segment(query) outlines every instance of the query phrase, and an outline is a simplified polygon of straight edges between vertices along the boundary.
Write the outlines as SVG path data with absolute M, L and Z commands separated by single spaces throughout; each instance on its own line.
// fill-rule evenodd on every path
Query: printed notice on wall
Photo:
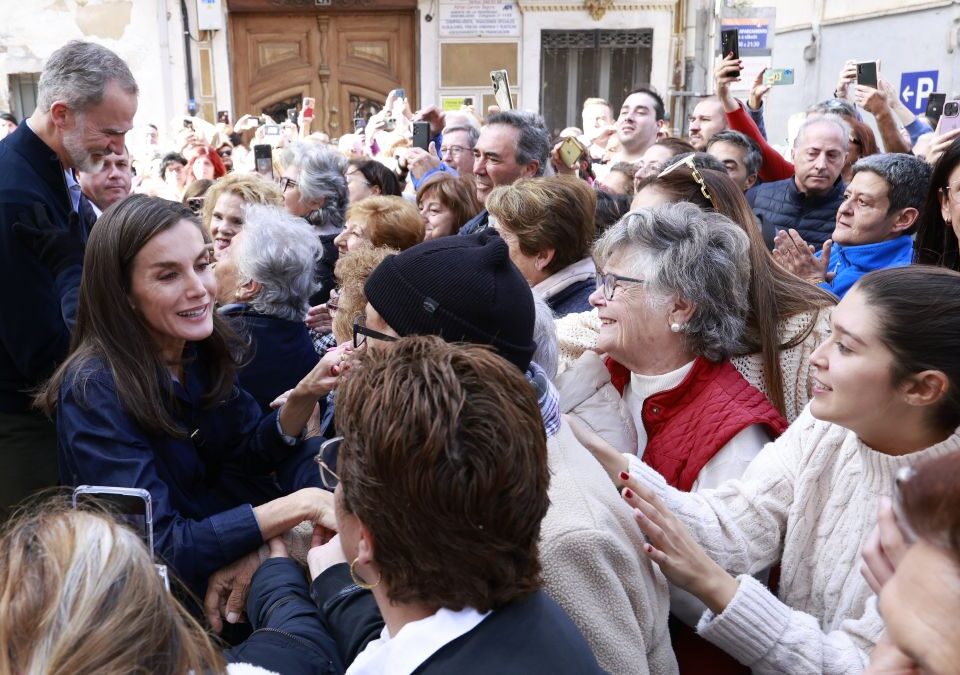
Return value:
M 518 8 L 515 2 L 500 0 L 441 0 L 439 32 L 441 37 L 520 37 L 520 17 Z

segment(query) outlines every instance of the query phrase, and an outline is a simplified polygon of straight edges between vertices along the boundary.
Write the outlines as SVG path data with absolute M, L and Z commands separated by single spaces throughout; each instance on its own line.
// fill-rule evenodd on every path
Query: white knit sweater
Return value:
M 813 323 L 813 328 L 806 338 L 798 344 L 780 352 L 780 366 L 783 379 L 783 392 L 785 404 L 785 416 L 789 423 L 795 420 L 809 400 L 811 385 L 811 354 L 824 341 L 829 332 L 829 310 L 796 314 L 780 322 L 778 329 L 781 343 L 790 342 L 792 338 L 801 334 Z M 560 374 L 574 363 L 584 351 L 594 349 L 600 325 L 598 314 L 596 309 L 589 312 L 568 315 L 556 320 L 560 356 L 557 374 Z M 769 397 L 769 391 L 763 375 L 763 361 L 760 352 L 731 358 L 731 362 L 748 382 Z
M 716 489 L 687 494 L 669 487 L 658 473 L 633 457 L 630 471 L 654 489 L 704 547 L 709 556 L 740 580 L 739 591 L 721 615 L 705 612 L 698 627 L 700 634 L 752 668 L 754 673 L 828 674 L 861 673 L 884 626 L 876 608 L 876 598 L 859 572 L 861 546 L 875 524 L 878 497 L 894 495 L 894 478 L 898 468 L 960 449 L 960 433 L 930 448 L 904 456 L 886 456 L 867 447 L 851 431 L 814 418 L 807 408 L 780 438 L 764 447 L 740 480 L 733 480 Z M 782 562 L 777 598 L 748 575 L 777 563 Z

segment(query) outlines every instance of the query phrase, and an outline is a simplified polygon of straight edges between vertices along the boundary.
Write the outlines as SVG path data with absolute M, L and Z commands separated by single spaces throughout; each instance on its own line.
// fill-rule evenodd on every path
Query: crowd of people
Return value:
M 73 40 L 49 57 L 39 81 L 36 111 L 25 121 L 0 114 L 0 271 L 9 289 L 0 336 L 0 673 L 491 673 L 960 673 L 960 575 L 960 133 L 908 112 L 884 79 L 876 89 L 857 84 L 852 62 L 845 65 L 832 96 L 813 106 L 784 154 L 766 140 L 762 77 L 742 102 L 729 93 L 743 65 L 731 56 L 718 60 L 714 95 L 695 104 L 685 139 L 671 135 L 663 100 L 652 87 L 627 92 L 618 116 L 603 98 L 584 102 L 582 124 L 552 137 L 538 114 L 514 110 L 414 110 L 398 90 L 355 132 L 334 139 L 312 130 L 309 106 L 279 122 L 251 115 L 214 125 L 193 117 L 135 128 L 139 87 L 124 61 L 101 45 Z M 412 143 L 416 123 L 430 127 L 427 148 Z

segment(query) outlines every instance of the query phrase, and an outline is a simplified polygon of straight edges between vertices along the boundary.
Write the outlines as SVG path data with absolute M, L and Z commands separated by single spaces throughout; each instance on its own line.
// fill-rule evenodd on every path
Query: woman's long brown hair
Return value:
M 170 413 L 175 401 L 169 371 L 143 319 L 130 303 L 131 271 L 135 256 L 153 237 L 185 220 L 195 225 L 209 244 L 210 237 L 187 207 L 167 200 L 133 194 L 106 210 L 97 222 L 87 243 L 77 316 L 69 356 L 41 388 L 35 398 L 35 406 L 52 417 L 62 386 L 74 387 L 81 404 L 86 382 L 99 370 L 108 369 L 114 381 L 119 400 L 140 427 L 150 434 L 184 437 L 186 432 Z M 209 378 L 209 387 L 203 398 L 203 406 L 212 406 L 228 397 L 235 385 L 235 375 L 241 352 L 239 342 L 224 320 L 215 313 L 213 334 L 199 344 Z
M 743 340 L 750 353 L 760 352 L 763 360 L 763 371 L 770 400 L 781 413 L 785 414 L 782 371 L 780 365 L 780 351 L 792 348 L 804 341 L 814 328 L 814 322 L 799 334 L 781 344 L 778 327 L 780 322 L 799 313 L 815 311 L 834 305 L 836 301 L 832 295 L 785 270 L 775 262 L 765 243 L 758 223 L 743 193 L 726 173 L 705 169 L 699 169 L 711 199 L 704 197 L 690 167 L 682 166 L 663 176 L 650 179 L 640 186 L 641 190 L 649 186 L 662 193 L 671 201 L 687 201 L 707 210 L 713 210 L 726 216 L 743 228 L 750 240 L 750 259 L 751 267 L 749 293 L 750 309 L 747 316 L 747 333 Z

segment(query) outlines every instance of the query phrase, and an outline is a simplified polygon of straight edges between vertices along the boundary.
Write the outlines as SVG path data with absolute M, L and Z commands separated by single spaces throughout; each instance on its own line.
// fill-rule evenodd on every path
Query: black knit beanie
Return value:
M 370 275 L 364 287 L 367 300 L 393 330 L 401 336 L 420 335 L 437 335 L 449 342 L 466 342 L 493 346 L 500 355 L 526 371 L 536 347 L 534 340 L 535 308 L 531 289 L 519 270 L 511 262 L 507 245 L 496 232 L 485 231 L 475 235 L 463 236 L 454 235 L 426 241 L 385 259 Z

